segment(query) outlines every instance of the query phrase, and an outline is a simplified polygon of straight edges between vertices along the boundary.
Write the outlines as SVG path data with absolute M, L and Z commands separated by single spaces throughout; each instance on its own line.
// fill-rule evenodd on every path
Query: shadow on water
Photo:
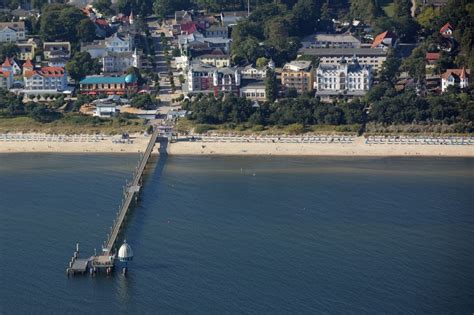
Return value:
M 121 232 L 116 244 L 121 244 L 126 237 L 132 230 L 135 238 L 129 242 L 134 249 L 138 253 L 141 242 L 133 240 L 140 240 L 142 233 L 142 227 L 144 226 L 147 215 L 140 203 L 141 199 L 145 198 L 150 191 L 157 192 L 146 185 L 160 180 L 164 170 L 168 156 L 167 151 L 168 140 L 159 138 L 159 143 L 160 145 L 158 151 L 160 155 L 151 155 L 143 175 L 142 189 L 138 201 L 131 205 L 131 209 L 130 213 L 126 219 L 127 223 Z M 130 298 L 130 291 L 133 290 L 134 285 L 133 274 L 133 262 L 131 265 L 131 272 L 125 277 L 120 274 L 121 269 L 116 270 L 118 276 L 117 296 L 118 296 L 122 306 L 129 304 L 122 301 L 128 301 Z M 169 268 L 172 266 L 164 265 L 154 265 L 152 266 L 140 264 L 142 268 Z
M 147 218 L 147 214 L 141 204 L 141 199 L 146 198 L 147 194 L 151 192 L 153 193 L 157 193 L 156 186 L 154 190 L 147 186 L 147 185 L 154 182 L 159 183 L 161 178 L 168 158 L 167 149 L 168 142 L 167 139 L 159 139 L 159 150 L 158 148 L 159 155 L 154 155 L 152 154 L 143 175 L 143 179 L 142 188 L 137 202 L 136 202 L 131 205 L 131 210 L 126 219 L 127 223 L 120 234 L 116 244 L 117 250 L 127 235 L 133 229 L 135 240 L 140 239 L 142 232 L 142 228 L 144 225 Z M 130 242 L 131 246 L 138 249 L 140 242 L 134 242 L 133 240 Z

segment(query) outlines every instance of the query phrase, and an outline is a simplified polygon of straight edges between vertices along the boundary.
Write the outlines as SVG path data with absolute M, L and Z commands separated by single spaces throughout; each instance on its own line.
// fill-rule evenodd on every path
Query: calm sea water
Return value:
M 0 314 L 84 312 L 97 313 L 133 312 L 138 313 L 285 313 L 345 312 L 360 313 L 450 313 L 473 314 L 474 308 L 474 159 L 334 158 L 170 157 L 157 161 L 147 176 L 140 203 L 134 210 L 124 235 L 136 253 L 128 275 L 66 278 L 65 269 L 78 240 L 84 255 L 91 255 L 104 239 L 119 204 L 122 183 L 130 176 L 137 158 L 132 155 L 73 155 L 21 154 L 0 156 Z

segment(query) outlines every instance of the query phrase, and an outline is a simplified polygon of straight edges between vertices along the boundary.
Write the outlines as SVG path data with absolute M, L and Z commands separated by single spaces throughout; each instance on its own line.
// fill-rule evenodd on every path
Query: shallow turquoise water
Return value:
M 318 312 L 459 313 L 472 314 L 474 307 L 474 159 L 326 158 L 170 157 L 156 162 L 147 175 L 140 203 L 134 209 L 124 236 L 136 252 L 129 276 L 67 278 L 64 270 L 78 240 L 84 255 L 91 255 L 102 242 L 118 207 L 122 185 L 131 175 L 137 157 L 132 155 L 78 155 L 17 154 L 0 156 L 0 314 L 90 312 L 180 313 L 199 312 L 313 313 Z

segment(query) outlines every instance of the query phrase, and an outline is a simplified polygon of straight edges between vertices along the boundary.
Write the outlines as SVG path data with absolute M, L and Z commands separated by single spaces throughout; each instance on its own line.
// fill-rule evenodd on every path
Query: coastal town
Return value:
M 0 295 L 0 314 L 416 314 L 474 314 L 474 78 L 474 0 L 0 0 L 0 251 L 2 259 Z
M 398 1 L 369 12 L 364 9 L 364 1 L 355 1 L 342 5 L 327 3 L 321 6 L 312 1 L 255 4 L 250 1 L 235 11 L 228 5 L 188 3 L 186 7 L 158 2 L 100 1 L 57 1 L 53 3 L 10 1 L 0 10 L 0 57 L 3 61 L 0 71 L 0 143 L 9 152 L 16 142 L 33 142 L 27 139 L 52 139 L 27 135 L 33 132 L 58 134 L 93 133 L 110 138 L 107 134 L 150 133 L 154 126 L 165 125 L 173 128 L 174 140 L 192 142 L 196 151 L 205 152 L 201 139 L 223 136 L 248 136 L 247 142 L 260 137 L 277 144 L 283 136 L 364 137 L 363 145 L 373 145 L 367 136 L 406 137 L 407 143 L 467 146 L 471 149 L 474 116 L 470 65 L 473 61 L 470 23 L 474 9 L 473 4 L 463 1 Z M 110 151 L 131 151 L 124 146 L 117 150 Z

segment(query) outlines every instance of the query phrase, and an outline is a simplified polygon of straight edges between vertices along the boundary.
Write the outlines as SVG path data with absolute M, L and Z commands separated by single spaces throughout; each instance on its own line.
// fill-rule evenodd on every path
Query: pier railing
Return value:
M 160 132 L 158 128 L 155 128 L 144 153 L 140 155 L 139 162 L 134 172 L 132 181 L 124 187 L 122 203 L 121 204 L 119 210 L 108 235 L 107 240 L 103 243 L 102 255 L 109 256 L 112 254 L 114 246 L 116 242 L 131 204 L 135 197 L 137 199 L 141 186 L 142 176 L 155 145 Z

